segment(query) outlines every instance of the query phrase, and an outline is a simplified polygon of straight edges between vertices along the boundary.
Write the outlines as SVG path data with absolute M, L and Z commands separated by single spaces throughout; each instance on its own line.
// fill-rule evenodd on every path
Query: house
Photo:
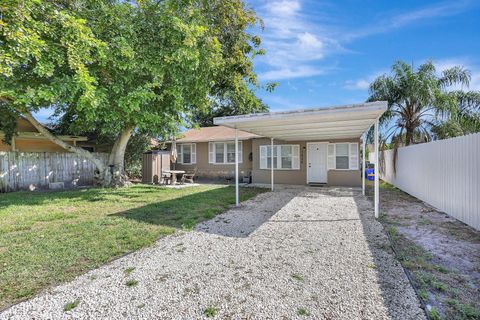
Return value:
M 201 177 L 233 177 L 235 173 L 235 134 L 238 138 L 239 177 L 251 176 L 252 183 L 271 184 L 274 178 L 276 184 L 293 184 L 297 185 L 316 184 L 357 187 L 362 186 L 362 175 L 360 169 L 360 138 L 385 109 L 384 104 L 367 103 L 365 104 L 285 112 L 277 112 L 239 116 L 216 118 L 215 123 L 221 126 L 188 130 L 176 143 L 178 157 L 175 169 L 186 170 L 197 169 L 197 175 Z
M 3 142 L 4 137 L 4 133 L 0 130 L 0 151 L 36 152 L 65 152 L 67 151 L 54 143 L 44 136 L 26 119 L 19 117 L 17 120 L 17 133 L 13 138 L 10 145 Z M 59 137 L 60 139 L 72 145 L 81 145 L 87 148 L 93 148 L 87 142 L 88 138 L 82 136 L 64 135 Z

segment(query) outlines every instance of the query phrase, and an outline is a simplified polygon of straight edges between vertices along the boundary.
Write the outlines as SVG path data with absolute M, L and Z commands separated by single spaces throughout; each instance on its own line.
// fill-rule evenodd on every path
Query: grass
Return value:
M 297 311 L 297 315 L 302 316 L 309 316 L 310 314 L 306 309 L 302 308 L 298 308 Z
M 173 233 L 178 229 L 190 230 L 198 223 L 223 212 L 235 202 L 234 188 L 230 187 L 210 185 L 180 189 L 170 189 L 153 186 L 137 185 L 129 188 L 113 189 L 90 189 L 55 192 L 19 192 L 0 194 L 0 309 L 23 299 L 31 297 L 43 288 L 70 280 L 74 277 L 124 254 L 152 244 L 157 238 Z M 245 200 L 259 194 L 263 189 L 241 188 L 241 200 Z
M 209 306 L 211 307 L 206 308 L 204 311 L 204 315 L 209 318 L 211 317 L 215 317 L 218 312 L 218 309 L 215 307 Z
M 391 217 L 387 214 L 380 220 L 389 234 L 398 259 L 403 266 L 412 276 L 414 286 L 417 288 L 420 299 L 428 305 L 427 312 L 432 320 L 480 320 L 480 306 L 477 298 L 478 294 L 467 276 L 458 271 L 448 269 L 442 264 L 442 260 L 436 255 L 405 236 L 400 230 L 398 221 L 402 216 Z M 473 234 L 464 227 L 452 225 L 445 226 L 425 217 L 420 213 L 409 222 L 415 226 L 428 226 L 436 229 L 445 227 L 452 234 L 452 238 L 462 239 L 461 232 L 467 234 L 470 241 L 478 241 L 478 234 Z M 406 197 L 404 193 L 399 190 L 392 190 L 397 198 Z
M 295 274 L 291 274 L 291 278 L 298 281 L 303 281 L 304 279 L 301 275 L 297 274 L 293 273 Z
M 131 279 L 129 280 L 124 284 L 128 287 L 133 287 L 137 285 L 138 283 L 138 281 L 134 279 Z
M 80 301 L 78 299 L 76 300 L 75 300 L 66 304 L 64 307 L 64 311 L 67 312 L 72 310 L 77 307 Z

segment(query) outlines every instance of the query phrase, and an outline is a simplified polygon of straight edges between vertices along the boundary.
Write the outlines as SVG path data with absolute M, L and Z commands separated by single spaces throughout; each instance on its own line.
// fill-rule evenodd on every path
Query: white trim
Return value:
M 334 151 L 333 157 L 328 151 L 328 145 L 327 148 L 327 169 L 329 170 L 344 171 L 354 171 L 359 170 L 359 163 L 358 165 L 359 159 L 359 143 L 357 142 L 338 142 L 334 143 L 329 143 L 329 145 L 333 145 Z M 348 167 L 347 169 L 343 169 L 337 168 L 337 164 L 336 160 L 337 156 L 337 145 L 340 144 L 346 144 L 348 148 Z M 351 145 L 356 145 L 357 154 L 356 156 L 357 160 L 356 163 L 356 167 L 352 168 L 351 167 L 350 162 L 352 157 L 351 150 Z M 331 161 L 333 161 L 333 167 L 331 162 Z
M 239 152 L 238 129 L 235 129 L 235 140 L 234 144 L 235 152 L 235 191 L 236 207 L 240 206 L 239 205 Z M 224 147 L 225 149 L 226 145 L 225 143 Z
M 269 170 L 272 168 L 268 168 L 267 158 L 268 158 L 268 148 L 272 148 L 271 157 L 271 167 L 273 168 L 272 163 L 273 165 L 273 158 L 276 158 L 276 167 L 274 167 L 274 170 L 282 171 L 301 170 L 300 159 L 300 155 L 301 149 L 299 144 L 272 144 L 268 145 L 259 145 L 259 170 Z M 282 147 L 287 147 L 291 147 L 291 156 L 292 168 L 281 168 L 281 151 Z M 298 167 L 294 167 L 294 159 L 297 158 Z M 273 149 L 277 150 L 276 151 L 276 155 L 273 154 Z M 295 155 L 295 151 L 298 151 L 298 155 Z M 264 151 L 262 156 L 262 147 Z M 266 166 L 262 166 L 262 161 L 263 163 Z
M 375 151 L 375 155 L 374 188 L 374 210 L 375 218 L 379 218 L 379 171 L 380 173 L 379 167 L 379 163 L 378 159 L 379 155 L 379 119 L 377 118 L 374 125 L 374 135 Z
M 327 160 L 326 167 L 326 182 L 328 185 L 328 170 L 329 172 L 328 163 L 328 146 L 331 143 L 327 142 L 307 142 L 306 145 L 306 159 L 305 163 L 306 169 L 306 182 L 308 185 L 311 181 L 309 179 L 308 161 L 308 146 L 311 144 L 324 144 L 328 145 L 326 147 L 327 148 L 326 153 L 326 162 Z

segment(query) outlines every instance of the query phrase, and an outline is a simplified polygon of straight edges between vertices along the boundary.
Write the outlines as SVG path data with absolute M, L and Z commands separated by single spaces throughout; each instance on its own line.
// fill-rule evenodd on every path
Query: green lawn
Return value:
M 0 195 L 0 309 L 22 299 L 30 297 L 46 286 L 57 284 L 69 280 L 118 256 L 151 244 L 159 237 L 173 233 L 177 228 L 190 229 L 200 221 L 207 220 L 224 211 L 234 203 L 234 189 L 230 187 L 210 185 L 180 189 L 167 189 L 154 186 L 137 185 L 130 188 L 116 189 L 89 189 L 59 192 L 18 192 Z M 245 200 L 261 193 L 263 189 L 249 188 L 241 188 L 241 200 Z

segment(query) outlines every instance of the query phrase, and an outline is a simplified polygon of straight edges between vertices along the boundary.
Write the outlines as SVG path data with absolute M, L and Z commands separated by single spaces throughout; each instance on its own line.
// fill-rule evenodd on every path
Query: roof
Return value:
M 214 119 L 214 124 L 230 127 L 258 135 L 288 141 L 311 140 L 321 140 L 351 138 L 358 138 L 373 125 L 378 118 L 384 113 L 388 104 L 385 100 L 376 102 L 356 104 L 323 108 L 307 109 L 289 111 L 254 114 L 250 114 L 239 116 L 220 117 Z
M 183 134 L 182 138 L 177 139 L 177 142 L 201 142 L 218 141 L 235 140 L 235 131 L 234 129 L 222 126 L 215 126 L 213 127 L 206 127 L 195 129 L 191 129 L 187 131 Z M 238 140 L 247 140 L 253 138 L 259 137 L 258 135 L 247 132 L 242 131 L 238 130 Z

